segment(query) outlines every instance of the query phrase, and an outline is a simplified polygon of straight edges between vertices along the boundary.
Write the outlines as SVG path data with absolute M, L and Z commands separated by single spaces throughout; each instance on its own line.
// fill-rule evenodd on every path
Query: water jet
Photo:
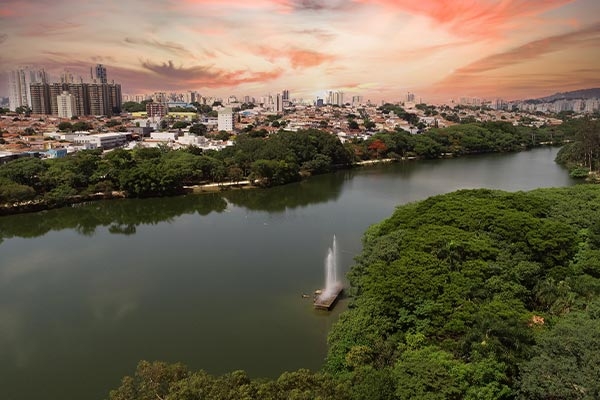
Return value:
M 337 263 L 338 259 L 337 251 L 336 238 L 334 234 L 332 247 L 329 248 L 327 256 L 325 260 L 325 289 L 315 291 L 316 297 L 315 296 L 314 306 L 316 309 L 331 310 L 337 300 L 343 289 L 343 286 L 340 281 L 338 275 L 338 267 Z

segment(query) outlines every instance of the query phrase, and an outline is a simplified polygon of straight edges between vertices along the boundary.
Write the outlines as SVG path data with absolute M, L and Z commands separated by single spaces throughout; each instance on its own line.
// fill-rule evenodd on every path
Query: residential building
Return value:
M 9 72 L 8 77 L 9 103 L 9 110 L 14 111 L 19 107 L 23 106 L 32 108 L 32 102 L 30 90 L 30 85 L 34 83 L 47 83 L 47 73 L 42 69 L 35 69 L 28 67 L 23 67 L 23 68 L 15 70 Z
M 76 97 L 67 91 L 62 91 L 61 95 L 57 96 L 57 102 L 58 116 L 61 118 L 71 118 L 77 115 Z
M 234 125 L 234 114 L 231 108 L 225 108 L 218 111 L 218 131 L 225 131 L 229 132 L 233 131 Z
M 167 104 L 160 102 L 150 102 L 146 103 L 146 109 L 147 117 L 150 118 L 162 118 L 167 115 L 168 109 Z

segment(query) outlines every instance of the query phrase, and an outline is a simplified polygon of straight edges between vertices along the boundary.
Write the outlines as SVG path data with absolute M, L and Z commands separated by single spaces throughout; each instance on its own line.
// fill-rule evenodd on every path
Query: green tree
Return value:
M 207 126 L 201 123 L 196 123 L 198 124 L 194 124 L 189 128 L 189 132 L 198 136 L 205 136 L 207 132 Z
M 596 399 L 600 397 L 600 380 L 598 379 L 600 362 L 600 319 L 594 318 L 585 313 L 574 313 L 558 320 L 555 326 L 543 331 L 539 337 L 536 354 L 529 360 L 525 361 L 520 365 L 521 375 L 519 386 L 522 398 L 533 399 Z
M 67 132 L 73 131 L 73 125 L 69 122 L 61 122 L 60 124 L 59 122 L 58 128 L 60 131 Z

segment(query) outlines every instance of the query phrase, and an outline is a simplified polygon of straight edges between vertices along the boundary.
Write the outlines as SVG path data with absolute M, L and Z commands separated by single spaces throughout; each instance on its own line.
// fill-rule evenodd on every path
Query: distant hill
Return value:
M 557 100 L 568 100 L 579 99 L 600 98 L 600 88 L 592 88 L 588 89 L 582 89 L 574 91 L 564 92 L 560 92 L 553 95 L 535 99 L 531 99 L 525 100 L 526 102 L 537 103 L 546 103 L 553 102 Z

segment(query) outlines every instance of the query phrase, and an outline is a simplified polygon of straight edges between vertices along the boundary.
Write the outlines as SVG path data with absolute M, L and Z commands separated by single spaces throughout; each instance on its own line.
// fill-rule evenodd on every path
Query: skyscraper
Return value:
M 285 107 L 289 107 L 290 105 L 289 89 L 288 91 L 287 89 L 282 91 L 282 96 L 283 106 Z
M 94 78 L 97 83 L 101 83 L 106 84 L 107 82 L 107 72 L 106 67 L 105 67 L 101 64 L 97 64 L 95 68 L 95 71 Z
M 43 82 L 38 82 L 30 84 L 30 105 L 33 113 L 40 114 L 62 115 L 59 111 L 59 98 L 65 92 L 72 96 L 68 101 L 73 108 L 72 115 L 111 115 L 121 113 L 122 101 L 121 85 L 114 83 L 92 83 L 74 82 L 70 73 L 66 72 L 61 75 L 61 82 L 57 82 L 50 84 Z M 18 74 L 16 74 L 18 80 Z
M 276 98 L 275 107 L 275 111 L 279 113 L 284 111 L 284 104 L 283 95 L 281 94 L 277 94 Z
M 32 83 L 47 83 L 47 77 L 46 72 L 42 69 L 33 69 L 29 67 L 24 67 L 17 70 L 10 71 L 8 78 L 9 100 L 9 107 L 11 111 L 15 111 L 20 106 L 32 107 L 30 87 Z

